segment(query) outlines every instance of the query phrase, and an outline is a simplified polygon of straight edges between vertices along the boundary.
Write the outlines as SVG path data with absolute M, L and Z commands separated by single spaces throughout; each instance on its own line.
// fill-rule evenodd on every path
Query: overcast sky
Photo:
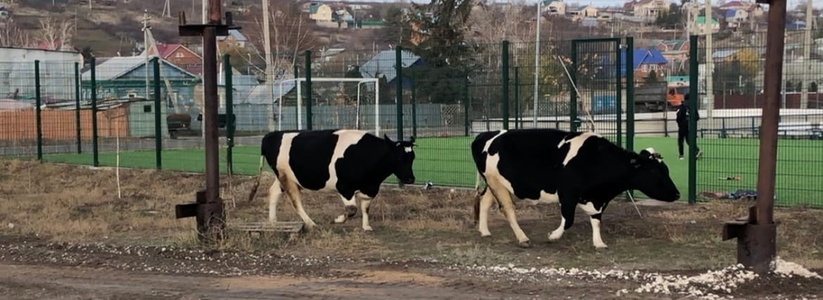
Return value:
M 621 6 L 627 1 L 621 0 L 565 0 L 565 2 L 571 5 L 577 4 L 584 5 L 589 4 L 600 7 L 609 6 Z M 349 2 L 396 2 L 399 0 L 338 0 L 336 1 Z M 800 3 L 804 3 L 808 0 L 788 0 L 788 8 L 791 9 L 795 7 Z M 823 8 L 823 0 L 812 0 L 814 8 Z M 426 3 L 430 2 L 427 0 L 401 0 L 404 2 Z M 536 3 L 536 0 L 522 0 L 531 4 Z M 509 1 L 503 0 L 492 0 L 496 2 L 504 3 Z M 718 0 L 712 0 L 713 6 L 717 6 Z M 703 3 L 705 0 L 698 0 L 697 3 Z M 332 0 L 323 0 L 327 2 Z M 726 0 L 728 2 L 735 0 Z M 675 1 L 679 4 L 679 0 Z M 522 1 L 520 0 L 514 0 L 517 1 Z

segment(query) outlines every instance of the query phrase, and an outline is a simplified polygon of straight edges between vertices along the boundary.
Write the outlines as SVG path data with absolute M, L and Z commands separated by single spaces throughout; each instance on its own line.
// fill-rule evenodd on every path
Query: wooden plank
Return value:
M 304 224 L 301 222 L 294 221 L 292 222 L 277 222 L 276 224 L 272 224 L 268 222 L 233 222 L 226 225 L 230 228 L 244 231 L 255 232 L 278 232 L 295 233 L 300 232 L 303 228 Z

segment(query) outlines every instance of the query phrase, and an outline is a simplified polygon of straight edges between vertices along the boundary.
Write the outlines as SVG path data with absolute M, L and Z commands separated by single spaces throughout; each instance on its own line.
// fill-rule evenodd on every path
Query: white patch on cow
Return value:
M 564 230 L 566 220 L 561 215 L 561 222 L 559 227 L 555 230 L 550 233 L 548 237 L 549 241 L 555 241 L 561 238 L 565 230 L 565 228 Z
M 289 164 L 290 156 L 290 150 L 292 146 L 292 142 L 297 133 L 284 133 L 282 137 L 279 152 L 276 161 L 276 166 L 281 177 L 286 179 L 288 181 L 292 181 L 296 183 L 302 187 L 296 177 Z
M 587 215 L 591 216 L 597 214 L 602 213 L 602 208 L 598 210 L 594 208 L 594 206 L 592 202 L 588 202 L 584 204 L 578 204 L 578 208 L 579 206 Z
M 654 148 L 650 147 L 645 149 L 646 151 L 653 155 L 657 152 L 656 151 Z M 654 158 L 657 160 L 657 161 L 662 163 L 664 161 L 661 158 L 657 157 Z
M 563 144 L 569 143 L 570 145 L 569 149 L 563 161 L 563 166 L 566 166 L 570 160 L 577 156 L 579 150 L 587 139 L 591 137 L 600 137 L 600 135 L 592 132 L 584 132 L 579 135 L 568 140 L 564 139 L 559 143 L 557 147 L 560 148 L 564 145 Z
M 523 200 L 528 200 L 532 201 L 530 203 L 537 205 L 538 204 L 552 204 L 559 203 L 559 196 L 555 193 L 550 193 L 541 190 L 540 195 L 538 199 L 531 199 L 527 198 Z
M 653 154 L 655 153 L 655 149 L 651 147 L 647 148 L 645 150 L 650 153 Z
M 359 142 L 366 133 L 365 131 L 349 130 L 338 130 L 333 134 L 339 135 L 338 140 L 335 146 L 330 163 L 328 167 L 330 177 L 322 191 L 336 191 L 336 186 L 338 179 L 336 169 L 336 161 L 343 157 L 347 148 Z M 354 203 L 350 204 L 343 201 L 347 205 L 357 205 Z
M 412 147 L 404 147 L 405 152 L 407 153 L 411 153 L 413 151 Z

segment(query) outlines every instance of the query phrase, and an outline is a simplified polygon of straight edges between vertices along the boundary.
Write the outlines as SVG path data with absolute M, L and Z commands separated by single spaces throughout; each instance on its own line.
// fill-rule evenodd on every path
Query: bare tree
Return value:
M 40 19 L 40 29 L 37 38 L 44 43 L 49 50 L 60 50 L 62 45 L 70 45 L 74 34 L 74 24 L 69 20 L 60 20 L 49 17 Z
M 30 38 L 29 33 L 19 28 L 13 20 L 9 19 L 4 22 L 0 23 L 0 47 L 25 47 L 29 45 Z
M 270 12 L 270 24 L 269 28 L 271 43 L 271 49 L 274 60 L 272 69 L 275 73 L 279 70 L 291 70 L 294 65 L 297 64 L 298 59 L 303 51 L 314 49 L 320 45 L 320 41 L 314 34 L 313 22 L 300 9 L 301 1 L 276 1 L 271 3 Z M 253 16 L 254 22 L 249 29 L 250 36 L 254 36 L 254 43 L 260 45 L 259 49 L 265 49 L 263 18 L 262 13 L 258 13 Z

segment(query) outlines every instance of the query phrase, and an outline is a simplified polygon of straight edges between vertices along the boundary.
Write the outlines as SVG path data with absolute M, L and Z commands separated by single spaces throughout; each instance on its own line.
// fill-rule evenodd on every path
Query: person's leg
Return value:
M 679 159 L 683 159 L 684 156 L 683 143 L 687 135 L 683 130 L 679 130 L 678 133 L 677 141 L 679 154 Z

